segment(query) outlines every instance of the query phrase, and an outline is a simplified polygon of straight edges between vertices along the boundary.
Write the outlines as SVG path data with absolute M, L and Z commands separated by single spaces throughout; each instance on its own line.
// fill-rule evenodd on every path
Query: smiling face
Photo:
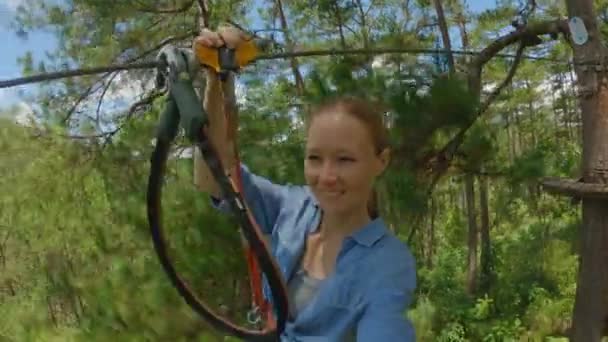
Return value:
M 382 173 L 388 162 L 388 150 L 384 149 L 381 153 L 370 129 L 365 122 L 337 107 L 332 110 L 327 110 L 314 116 L 309 126 L 306 147 L 304 169 L 307 182 L 323 210 L 338 215 L 349 215 L 366 210 L 375 178 Z

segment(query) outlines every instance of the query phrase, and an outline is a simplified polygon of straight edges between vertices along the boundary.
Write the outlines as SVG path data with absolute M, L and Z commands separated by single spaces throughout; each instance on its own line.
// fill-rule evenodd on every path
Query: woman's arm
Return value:
M 230 170 L 232 175 L 236 166 L 235 149 L 235 135 L 228 136 L 229 124 L 235 124 L 235 118 L 237 113 L 233 111 L 228 112 L 226 109 L 231 108 L 224 105 L 225 101 L 224 90 L 222 85 L 216 72 L 212 70 L 206 70 L 207 75 L 203 106 L 209 117 L 209 125 L 206 132 L 212 144 L 218 153 L 218 157 L 226 170 Z M 200 153 L 199 149 L 195 146 L 194 157 L 194 181 L 195 185 L 198 189 L 211 195 L 216 198 L 221 199 L 221 191 L 210 170 Z M 228 76 L 232 80 L 232 76 Z
M 270 234 L 289 190 L 289 186 L 275 184 L 263 177 L 251 173 L 247 167 L 238 162 L 236 150 L 237 141 L 238 113 L 234 89 L 234 78 L 231 74 L 225 81 L 221 81 L 218 74 L 213 70 L 207 70 L 206 84 L 203 105 L 209 116 L 209 123 L 207 134 L 212 144 L 216 150 L 225 170 L 229 171 L 235 181 L 236 171 L 239 167 L 243 188 L 243 196 L 247 206 L 262 230 L 266 234 Z M 200 154 L 200 150 L 195 147 L 194 166 L 194 183 L 199 190 L 208 193 L 211 197 L 213 206 L 223 212 L 229 212 L 227 205 L 222 199 L 221 191 L 206 163 Z M 237 46 L 242 38 L 242 33 L 233 28 L 226 28 L 220 32 L 228 45 Z M 212 32 L 205 32 L 203 39 L 205 44 L 209 45 L 222 44 L 215 41 L 217 34 Z
M 292 186 L 272 183 L 269 179 L 250 172 L 246 165 L 240 164 L 243 189 L 243 197 L 247 206 L 261 230 L 266 236 L 271 234 L 281 210 L 284 206 L 288 197 L 295 193 L 291 191 Z M 212 204 L 214 208 L 226 213 L 231 213 L 227 202 L 212 197 Z
M 204 100 L 202 104 L 208 116 L 209 124 L 206 131 L 211 143 L 216 150 L 219 158 L 225 170 L 234 175 L 237 166 L 236 149 L 236 134 L 238 126 L 237 120 L 238 116 L 234 88 L 234 75 L 229 75 L 225 81 L 221 81 L 216 71 L 209 68 L 205 70 L 206 76 L 206 86 L 203 96 Z M 245 33 L 233 27 L 223 27 L 216 32 L 209 30 L 205 30 L 193 41 L 193 48 L 198 45 L 206 46 L 210 48 L 218 48 L 225 45 L 231 48 L 238 48 L 247 38 Z M 197 188 L 208 193 L 217 198 L 221 198 L 221 191 L 206 163 L 200 155 L 200 150 L 195 147 L 194 166 L 194 182 Z
M 411 294 L 408 294 L 402 291 L 394 292 L 379 290 L 375 297 L 366 310 L 357 327 L 357 341 L 366 342 L 385 341 L 416 342 L 414 328 L 405 316 L 405 311 L 408 306 Z
M 406 317 L 406 311 L 412 300 L 416 284 L 415 264 L 412 258 L 406 255 L 406 257 L 397 259 L 399 267 L 378 276 L 378 280 L 372 290 L 370 300 L 366 309 L 357 326 L 357 341 L 364 342 L 389 341 L 412 342 L 416 341 L 414 328 L 411 323 Z

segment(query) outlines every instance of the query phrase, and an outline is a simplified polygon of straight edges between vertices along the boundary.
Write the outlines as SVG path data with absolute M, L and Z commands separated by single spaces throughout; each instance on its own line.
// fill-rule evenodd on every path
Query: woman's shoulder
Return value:
M 382 222 L 378 223 L 383 225 L 384 234 L 370 250 L 364 266 L 365 270 L 362 274 L 375 274 L 370 281 L 374 283 L 382 281 L 383 285 L 377 284 L 375 285 L 386 286 L 386 281 L 392 281 L 398 284 L 412 286 L 415 284 L 416 274 L 416 266 L 415 257 L 406 243 L 394 233 Z
M 392 259 L 396 258 L 408 260 L 413 260 L 413 256 L 408 245 L 404 242 L 403 238 L 399 237 L 395 232 L 391 230 L 386 222 L 383 218 L 378 218 L 374 220 L 375 229 L 379 231 L 381 235 L 376 244 L 374 244 L 373 249 L 374 250 L 371 254 L 378 258 L 385 259 L 387 258 Z

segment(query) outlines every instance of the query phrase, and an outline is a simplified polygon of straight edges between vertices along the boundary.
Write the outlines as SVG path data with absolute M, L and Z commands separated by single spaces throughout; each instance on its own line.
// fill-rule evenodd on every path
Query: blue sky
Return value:
M 27 40 L 20 39 L 10 27 L 10 23 L 19 4 L 23 3 L 27 0 L 0 0 L 0 42 L 2 42 L 2 53 L 0 53 L 0 80 L 15 78 L 20 76 L 20 68 L 16 60 L 28 51 L 32 51 L 33 55 L 35 61 L 44 60 L 45 51 L 53 51 L 56 47 L 56 40 L 52 34 L 47 32 L 30 32 Z M 35 89 L 36 85 L 25 85 L 17 87 L 0 89 L 0 109 L 15 104 L 19 102 L 18 92 Z M 477 12 L 484 9 L 495 6 L 494 1 L 486 0 L 467 0 L 467 4 L 471 10 Z

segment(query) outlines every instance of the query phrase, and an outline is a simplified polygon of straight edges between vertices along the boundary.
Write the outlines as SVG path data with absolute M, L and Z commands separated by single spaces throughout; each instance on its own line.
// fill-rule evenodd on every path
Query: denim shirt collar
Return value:
M 381 239 L 387 232 L 386 225 L 383 219 L 379 217 L 371 220 L 366 224 L 359 229 L 346 237 L 351 238 L 359 244 L 367 247 L 371 247 L 374 243 Z M 318 214 L 322 214 L 321 209 L 318 201 L 312 192 L 308 188 L 308 193 L 310 197 L 310 201 L 318 212 Z M 318 231 L 320 225 L 316 225 L 312 228 L 311 233 Z

